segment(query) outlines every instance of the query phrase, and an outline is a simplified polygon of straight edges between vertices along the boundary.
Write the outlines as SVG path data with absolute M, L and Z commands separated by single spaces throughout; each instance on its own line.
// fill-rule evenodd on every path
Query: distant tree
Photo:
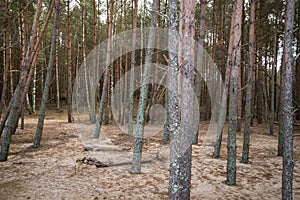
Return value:
M 67 3 L 67 41 L 67 53 L 68 57 L 67 61 L 68 69 L 68 82 L 67 97 L 68 115 L 68 122 L 71 123 L 72 121 L 72 44 L 71 27 L 70 4 L 70 0 L 68 0 Z
M 251 105 L 252 101 L 253 81 L 253 68 L 255 61 L 255 28 L 256 0 L 251 0 L 250 2 L 251 6 L 250 10 L 249 35 L 249 52 L 248 69 L 247 86 L 246 91 L 246 95 L 245 116 L 245 124 L 244 137 L 243 150 L 241 163 L 248 163 L 249 157 L 250 136 L 251 121 L 252 113 Z

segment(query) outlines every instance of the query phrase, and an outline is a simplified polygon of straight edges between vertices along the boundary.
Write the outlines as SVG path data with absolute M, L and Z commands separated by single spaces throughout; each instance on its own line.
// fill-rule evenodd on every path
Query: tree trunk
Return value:
M 284 57 L 285 71 L 283 74 L 283 85 L 281 93 L 281 97 L 283 104 L 280 106 L 283 106 L 282 114 L 283 126 L 284 143 L 283 144 L 283 162 L 282 185 L 282 199 L 293 199 L 293 169 L 294 165 L 293 154 L 293 89 L 293 67 L 294 63 L 293 52 L 293 32 L 294 22 L 295 4 L 295 0 L 287 0 L 286 10 L 285 29 L 285 44 L 284 42 L 285 53 Z
M 181 154 L 182 158 L 179 160 L 180 166 L 180 174 L 181 174 L 179 182 L 180 184 L 180 193 L 179 198 L 184 199 L 190 199 L 191 177 L 191 170 L 192 148 L 192 140 L 190 139 L 195 137 L 194 132 L 194 123 L 195 119 L 194 112 L 194 90 L 194 57 L 195 59 L 194 50 L 195 22 L 196 0 L 183 0 L 183 14 L 184 20 L 182 29 L 183 33 L 182 46 L 184 62 L 182 66 L 182 93 L 182 97 L 181 116 L 181 125 L 180 136 L 182 139 L 181 150 Z
M 238 96 L 239 91 L 238 87 L 239 75 L 239 70 L 241 62 L 241 36 L 242 18 L 243 4 L 243 0 L 236 0 L 234 6 L 235 12 L 233 17 L 235 18 L 234 29 L 233 49 L 231 58 L 232 62 L 232 67 L 230 81 L 230 90 L 229 113 L 229 123 L 228 132 L 227 155 L 227 179 L 226 183 L 229 185 L 235 185 L 236 181 L 236 136 L 238 116 L 237 109 L 237 104 L 236 104 Z
M 253 75 L 253 68 L 255 61 L 255 18 L 256 10 L 255 12 L 256 4 L 256 0 L 251 0 L 250 4 L 251 8 L 250 14 L 249 41 L 249 47 L 248 68 L 248 73 L 247 82 L 246 95 L 245 116 L 245 126 L 244 135 L 243 150 L 241 163 L 248 163 L 249 159 L 250 136 L 251 122 L 252 111 L 251 106 L 252 99 Z
M 178 39 L 175 34 L 177 31 L 178 24 L 177 23 L 178 19 L 177 8 L 177 0 L 170 0 L 169 7 L 169 47 L 169 59 L 168 80 L 167 85 L 168 83 L 168 106 L 169 118 L 170 144 L 170 170 L 169 181 L 169 200 L 177 199 L 181 196 L 180 179 L 180 166 L 178 161 L 180 157 L 179 143 L 180 133 L 179 134 L 180 126 L 179 128 L 180 120 L 179 111 L 178 82 L 177 82 L 179 66 L 178 63 L 177 40 Z
M 201 76 L 200 71 L 203 70 L 204 65 L 203 64 L 204 45 L 205 41 L 205 23 L 206 17 L 205 19 L 206 13 L 206 9 L 207 1 L 205 0 L 201 0 L 200 11 L 200 18 L 199 37 L 198 47 L 197 62 L 197 71 L 195 79 L 195 89 L 198 103 L 198 107 L 199 108 L 195 108 L 195 110 L 199 109 L 199 117 L 200 115 L 200 109 L 201 89 Z M 199 125 L 197 131 L 195 138 L 193 142 L 193 144 L 198 144 L 198 137 Z M 196 107 L 197 105 L 196 103 L 195 103 L 194 104 Z
M 95 138 L 99 138 L 102 124 L 103 118 L 103 114 L 104 108 L 107 102 L 108 96 L 109 85 L 110 75 L 110 65 L 112 42 L 112 30 L 113 14 L 113 10 L 114 0 L 110 0 L 110 10 L 108 22 L 108 34 L 107 49 L 106 62 L 105 66 L 106 70 L 104 76 L 103 88 L 101 97 L 98 115 L 96 123 L 96 127 L 95 129 L 94 136 Z
M 60 95 L 59 78 L 59 55 L 60 43 L 60 39 L 59 30 L 57 26 L 57 34 L 56 41 L 57 39 L 56 46 L 56 51 L 55 56 L 56 54 L 55 61 L 55 74 L 56 76 L 55 75 L 56 85 L 56 95 L 57 111 L 60 111 Z
M 134 141 L 134 146 L 132 164 L 132 173 L 135 174 L 139 174 L 141 171 L 142 149 L 143 144 L 144 124 L 144 117 L 146 105 L 146 101 L 148 97 L 148 85 L 149 75 L 151 64 L 152 59 L 153 49 L 155 45 L 155 32 L 154 28 L 155 28 L 157 22 L 157 18 L 158 0 L 153 0 L 152 10 L 153 10 L 151 17 L 150 32 L 148 38 L 145 63 L 143 72 L 142 81 L 141 92 L 139 102 L 137 117 L 136 129 L 136 133 Z
M 263 23 L 264 15 L 263 17 L 264 7 L 264 0 L 260 0 L 259 3 L 260 6 L 258 7 L 260 8 L 259 13 L 259 33 L 258 52 L 258 70 L 257 87 L 256 92 L 257 90 L 257 123 L 260 124 L 262 123 L 263 117 L 264 106 L 263 97 L 263 72 L 264 74 L 262 61 L 263 53 L 263 33 L 264 35 L 263 26 L 264 28 Z
M 71 123 L 72 121 L 72 47 L 71 32 L 70 27 L 71 29 L 70 18 L 70 0 L 68 0 L 67 5 L 67 21 L 68 39 L 67 43 L 68 57 L 67 61 L 68 67 L 68 89 L 67 96 L 68 114 L 68 122 Z
M 233 6 L 231 22 L 230 35 L 227 58 L 226 69 L 225 76 L 224 87 L 222 95 L 221 108 L 219 116 L 216 142 L 214 146 L 213 158 L 215 158 L 215 159 L 220 157 L 220 153 L 222 141 L 222 135 L 226 117 L 227 109 L 227 98 L 229 87 L 230 78 L 232 61 L 232 55 L 233 45 L 234 33 L 235 17 L 235 10 Z
M 133 116 L 134 98 L 134 81 L 135 71 L 134 69 L 136 64 L 135 57 L 135 51 L 132 51 L 131 56 L 131 63 L 129 89 L 129 94 L 130 96 L 129 101 L 128 122 L 128 133 L 129 135 L 133 135 Z M 135 49 L 136 41 L 136 34 L 137 20 L 138 2 L 137 0 L 134 0 L 134 5 L 133 20 L 133 24 L 132 43 L 132 49 Z
M 275 112 L 275 105 L 276 101 L 275 92 L 275 79 L 277 67 L 277 54 L 278 46 L 277 48 L 278 38 L 278 32 L 277 34 L 278 28 L 278 8 L 279 2 L 277 1 L 274 3 L 276 4 L 275 9 L 275 27 L 274 34 L 273 53 L 273 61 L 271 79 L 271 92 L 270 113 L 270 135 L 274 135 L 274 130 Z
M 48 99 L 50 83 L 51 83 L 53 67 L 54 63 L 54 58 L 55 54 L 58 28 L 57 25 L 58 21 L 59 9 L 59 0 L 55 0 L 55 4 L 54 21 L 52 34 L 51 45 L 49 61 L 46 78 L 43 94 L 42 99 L 37 127 L 33 145 L 34 148 L 38 148 L 40 145 L 41 138 L 42 136 L 44 121 L 46 110 L 46 104 Z
M 296 80 L 295 97 L 295 101 L 297 102 L 298 106 L 298 110 L 296 112 L 296 120 L 300 120 L 300 87 L 299 89 L 300 81 L 300 57 L 299 55 L 297 59 L 296 62 Z M 297 42 L 298 40 L 297 47 L 297 54 L 298 56 L 300 53 L 300 29 L 298 29 L 298 35 Z M 298 20 L 300 20 L 300 3 L 298 3 L 299 8 L 298 9 Z

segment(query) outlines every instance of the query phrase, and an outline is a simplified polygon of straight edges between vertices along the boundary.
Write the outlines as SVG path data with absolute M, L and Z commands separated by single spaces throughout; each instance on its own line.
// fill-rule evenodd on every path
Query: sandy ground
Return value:
M 67 123 L 66 111 L 59 113 L 50 110 L 46 117 L 41 147 L 37 149 L 31 149 L 37 121 L 37 116 L 27 117 L 25 121 L 25 130 L 18 129 L 17 133 L 13 136 L 8 161 L 0 163 L 0 199 L 140 199 L 168 199 L 168 144 L 162 142 L 162 132 L 145 140 L 142 170 L 142 174 L 129 174 L 133 139 L 123 132 L 115 125 L 104 126 L 99 143 L 91 143 L 80 136 L 80 131 L 72 124 Z M 208 126 L 208 122 L 202 122 L 200 133 L 200 145 L 193 145 L 191 199 L 281 199 L 281 182 L 282 158 L 277 157 L 277 136 L 268 136 L 268 124 L 256 125 L 252 130 L 249 164 L 243 164 L 239 162 L 241 155 L 243 136 L 240 132 L 237 136 L 238 151 L 237 156 L 237 186 L 229 186 L 225 185 L 226 175 L 226 132 L 223 138 L 223 145 L 220 159 L 211 159 L 213 148 L 201 146 L 202 137 Z M 294 137 L 294 158 L 295 162 L 294 175 L 294 199 L 300 199 L 300 137 Z M 75 162 L 82 159 L 95 158 L 110 167 L 98 168 L 92 163 Z M 295 131 L 300 134 L 299 128 Z

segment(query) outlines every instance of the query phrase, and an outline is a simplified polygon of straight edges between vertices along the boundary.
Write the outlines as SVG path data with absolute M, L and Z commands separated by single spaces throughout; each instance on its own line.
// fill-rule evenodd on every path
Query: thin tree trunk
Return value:
M 215 158 L 215 159 L 220 157 L 220 153 L 222 141 L 222 135 L 226 117 L 227 109 L 227 98 L 229 87 L 230 78 L 232 61 L 232 55 L 233 45 L 234 33 L 235 17 L 235 10 L 233 6 L 232 14 L 229 43 L 228 48 L 228 52 L 227 59 L 225 76 L 224 87 L 222 95 L 221 108 L 219 116 L 216 142 L 214 146 L 213 158 Z
M 33 80 L 32 95 L 32 112 L 35 113 L 36 113 L 36 93 L 37 83 L 36 85 L 37 79 L 37 68 L 35 64 L 34 67 L 34 71 Z
M 295 4 L 295 0 L 287 0 L 286 10 L 285 29 L 285 42 L 284 46 L 285 50 L 284 61 L 285 67 L 285 71 L 283 74 L 283 85 L 281 93 L 281 97 L 283 104 L 280 106 L 283 106 L 282 114 L 283 126 L 284 143 L 283 144 L 283 161 L 282 184 L 282 199 L 293 199 L 293 170 L 294 166 L 293 153 L 293 89 L 293 69 L 294 65 L 293 50 L 293 32 L 294 22 Z
M 263 26 L 264 28 L 263 23 L 264 16 L 263 18 L 264 4 L 264 0 L 260 0 L 259 3 L 260 4 L 259 9 L 259 33 L 258 52 L 258 70 L 257 87 L 256 92 L 257 90 L 257 123 L 260 124 L 262 123 L 263 117 L 264 108 L 263 103 L 264 105 L 263 98 L 263 72 L 264 74 L 262 62 L 263 52 L 263 33 L 264 35 Z
M 201 3 L 200 8 L 200 21 L 199 34 L 198 51 L 199 51 L 197 55 L 197 75 L 195 78 L 195 87 L 198 104 L 199 107 L 197 108 L 195 108 L 195 110 L 199 109 L 199 116 L 200 114 L 200 109 L 201 89 L 201 76 L 200 71 L 203 70 L 204 65 L 202 64 L 204 63 L 203 60 L 204 51 L 205 29 L 206 24 L 205 23 L 206 9 L 207 1 L 205 0 L 201 0 L 200 3 Z M 198 144 L 198 137 L 199 127 L 198 125 L 197 131 L 193 144 Z M 195 103 L 193 104 L 196 106 L 198 105 Z
M 150 32 L 148 38 L 147 48 L 146 53 L 145 66 L 143 71 L 142 82 L 141 92 L 139 102 L 137 117 L 136 129 L 136 133 L 134 141 L 134 146 L 132 164 L 132 173 L 137 174 L 139 174 L 141 171 L 142 149 L 143 145 L 144 123 L 144 117 L 146 105 L 146 101 L 148 97 L 148 83 L 147 85 L 149 78 L 150 64 L 152 60 L 153 48 L 155 45 L 155 31 L 154 29 L 157 22 L 157 18 L 158 0 L 153 0 L 152 10 L 153 10 L 151 17 Z
M 96 85 L 95 74 L 97 74 L 97 64 L 98 60 L 95 55 L 94 59 L 94 63 L 93 64 L 95 67 L 89 70 L 94 70 L 94 75 L 93 72 L 91 72 L 89 73 L 93 75 L 90 76 L 90 80 L 91 96 L 91 117 L 91 123 L 96 123 L 96 106 L 95 97 Z M 93 0 L 93 44 L 94 48 L 97 48 L 97 21 L 96 12 L 97 14 L 96 0 Z
M 251 117 L 252 113 L 251 104 L 252 100 L 253 74 L 253 68 L 255 61 L 255 19 L 256 9 L 255 11 L 256 5 L 256 0 L 251 0 L 250 4 L 251 8 L 250 15 L 249 39 L 249 43 L 248 72 L 247 82 L 246 95 L 245 116 L 245 126 L 244 135 L 243 150 L 241 163 L 248 163 L 249 159 L 250 134 L 251 124 Z
M 55 0 L 55 4 L 54 21 L 52 34 L 51 45 L 49 61 L 46 78 L 43 94 L 42 99 L 38 121 L 36 132 L 34 139 L 33 147 L 37 149 L 40 145 L 41 138 L 42 136 L 44 121 L 46 110 L 46 104 L 48 99 L 50 83 L 51 83 L 53 67 L 54 63 L 54 58 L 55 54 L 58 28 L 57 25 L 58 21 L 59 9 L 59 0 Z
M 72 47 L 71 32 L 70 27 L 71 29 L 70 14 L 70 0 L 68 0 L 67 5 L 67 21 L 68 39 L 67 47 L 68 51 L 68 58 L 67 62 L 68 66 L 68 88 L 67 97 L 68 115 L 68 122 L 71 123 L 72 121 Z
M 8 55 L 8 49 L 9 49 L 8 45 L 9 45 L 7 41 L 9 29 L 8 22 L 9 24 L 8 13 L 8 9 L 6 4 L 8 3 L 4 2 L 5 4 L 5 12 L 6 18 L 4 23 L 5 29 L 5 34 L 3 34 L 3 45 L 5 48 L 5 50 L 3 52 L 3 83 L 0 105 L 0 117 L 1 119 L 3 107 L 5 106 L 5 101 L 7 92 L 8 72 L 9 68 L 8 67 L 9 60 Z
M 236 104 L 238 96 L 238 92 L 239 70 L 241 63 L 241 36 L 242 18 L 243 4 L 243 0 L 236 0 L 234 7 L 235 13 L 233 17 L 235 18 L 234 29 L 233 50 L 231 60 L 232 58 L 232 67 L 230 81 L 230 90 L 229 113 L 229 123 L 228 132 L 227 155 L 227 179 L 226 183 L 229 185 L 235 185 L 236 181 L 236 137 L 238 116 L 237 109 L 238 109 Z
M 90 118 L 91 121 L 91 113 L 90 96 L 89 79 L 89 67 L 87 66 L 86 55 L 86 23 L 85 25 L 86 21 L 86 2 L 87 1 L 83 0 L 82 5 L 82 10 L 83 8 L 82 15 L 82 44 L 83 58 L 84 74 L 84 78 L 85 90 L 87 107 Z
M 135 71 L 134 69 L 136 64 L 135 57 L 135 51 L 132 51 L 131 56 L 131 63 L 129 89 L 129 95 L 130 93 L 129 101 L 128 122 L 128 133 L 129 135 L 133 135 L 133 116 L 134 98 L 134 81 Z M 132 45 L 132 49 L 135 49 L 136 41 L 136 34 L 137 20 L 138 2 L 137 0 L 134 0 L 134 7 L 133 18 L 133 22 Z
M 106 70 L 104 76 L 103 88 L 101 97 L 98 115 L 96 123 L 96 127 L 95 129 L 94 136 L 95 138 L 99 138 L 102 124 L 103 118 L 103 114 L 104 108 L 107 102 L 108 97 L 110 70 L 110 65 L 112 42 L 112 34 L 113 10 L 114 0 L 110 0 L 110 10 L 108 24 L 108 35 L 107 46 L 106 63 L 105 68 Z
M 274 3 L 276 4 L 275 17 L 275 27 L 274 34 L 273 53 L 273 61 L 271 79 L 271 101 L 270 108 L 271 106 L 270 119 L 270 135 L 274 135 L 274 130 L 275 112 L 275 101 L 276 103 L 275 94 L 275 78 L 277 66 L 277 54 L 278 46 L 277 48 L 278 36 L 278 32 L 277 34 L 278 28 L 278 8 L 279 2 L 277 1 Z
M 55 72 L 56 78 L 55 76 L 56 84 L 56 95 L 57 107 L 57 111 L 60 111 L 60 95 L 59 78 L 59 57 L 60 41 L 59 43 L 60 38 L 59 34 L 59 30 L 57 27 L 57 34 L 56 41 L 57 39 L 56 46 L 56 51 L 55 56 L 56 54 L 55 63 Z

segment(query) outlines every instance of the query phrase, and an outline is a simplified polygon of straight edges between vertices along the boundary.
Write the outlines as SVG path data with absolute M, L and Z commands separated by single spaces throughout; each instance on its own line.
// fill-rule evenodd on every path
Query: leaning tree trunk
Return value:
M 24 101 L 25 96 L 21 94 L 26 92 L 27 91 L 23 91 L 26 83 L 27 76 L 29 71 L 32 66 L 30 65 L 31 57 L 34 53 L 32 52 L 36 49 L 34 49 L 34 43 L 36 39 L 37 32 L 38 22 L 41 12 L 42 4 L 42 0 L 39 0 L 37 5 L 35 14 L 33 22 L 32 29 L 30 36 L 30 40 L 28 45 L 26 54 L 24 59 L 24 63 L 22 67 L 22 71 L 20 77 L 19 82 L 15 91 L 14 95 L 11 100 L 10 110 L 7 113 L 7 119 L 6 119 L 2 120 L 2 122 L 1 126 L 4 127 L 5 122 L 7 121 L 5 128 L 5 132 L 2 139 L 2 142 L 0 154 L 0 161 L 6 161 L 8 156 L 8 153 L 10 145 L 11 137 L 14 131 L 13 129 L 16 127 L 17 120 L 19 116 L 20 112 L 19 113 L 20 102 Z
M 96 122 L 96 127 L 94 133 L 94 138 L 99 138 L 102 124 L 103 120 L 103 113 L 105 106 L 107 102 L 109 86 L 110 68 L 111 51 L 112 45 L 112 30 L 113 14 L 113 10 L 114 0 L 110 0 L 110 12 L 108 22 L 108 31 L 107 50 L 106 61 L 105 66 L 106 70 L 104 76 L 103 88 L 101 97 L 98 115 Z
M 235 12 L 233 17 L 235 18 L 234 29 L 233 50 L 231 59 L 232 61 L 232 67 L 230 79 L 230 88 L 229 111 L 229 123 L 228 132 L 227 155 L 227 179 L 226 183 L 229 185 L 236 185 L 236 137 L 238 116 L 237 109 L 238 109 L 236 104 L 238 96 L 238 90 L 239 70 L 241 62 L 241 37 L 242 31 L 241 33 L 242 22 L 243 0 L 236 0 L 234 6 Z
M 37 127 L 36 132 L 34 139 L 33 147 L 37 148 L 38 147 L 40 146 L 40 143 L 42 135 L 46 108 L 46 104 L 48 99 L 50 83 L 51 83 L 53 66 L 54 62 L 55 51 L 56 49 L 57 26 L 59 11 L 59 0 L 55 0 L 55 6 L 54 21 L 52 35 L 51 45 L 49 61 L 46 78 L 43 94 L 42 99 Z
M 284 59 L 285 71 L 283 74 L 283 85 L 281 93 L 281 97 L 283 104 L 280 106 L 283 106 L 282 114 L 283 126 L 283 134 L 284 138 L 283 147 L 283 162 L 282 185 L 282 199 L 293 199 L 293 169 L 294 165 L 293 154 L 293 89 L 293 67 L 294 63 L 293 54 L 293 30 L 294 22 L 295 4 L 295 0 L 287 0 L 286 12 L 285 27 L 285 41 L 284 45 L 285 51 Z
M 247 82 L 246 95 L 245 116 L 245 126 L 244 135 L 243 150 L 241 163 L 248 163 L 249 159 L 250 134 L 251 124 L 252 111 L 251 107 L 252 99 L 252 91 L 253 83 L 252 85 L 253 79 L 253 68 L 255 61 L 255 16 L 256 0 L 251 0 L 251 6 L 249 34 L 249 48 L 248 73 Z
M 142 149 L 143 144 L 144 124 L 144 117 L 146 105 L 146 101 L 148 97 L 148 87 L 149 73 L 150 71 L 152 58 L 153 50 L 155 43 L 155 27 L 157 20 L 157 18 L 158 0 L 153 0 L 152 10 L 153 10 L 151 19 L 150 32 L 148 38 L 146 57 L 145 62 L 145 66 L 143 72 L 142 81 L 141 92 L 139 102 L 137 117 L 136 130 L 136 134 L 134 140 L 134 146 L 132 164 L 132 173 L 137 174 L 141 172 Z
M 17 86 L 15 91 L 16 97 L 17 98 L 20 98 L 20 102 L 14 110 L 16 109 L 16 113 L 13 114 L 19 116 L 27 93 L 29 90 L 30 85 L 32 78 L 34 70 L 33 66 L 36 64 L 37 59 L 40 46 L 41 42 L 42 44 L 42 39 L 53 11 L 54 2 L 53 0 L 48 10 L 47 16 L 46 17 L 44 21 L 45 21 L 40 32 L 40 36 L 37 41 L 35 45 L 34 44 L 36 38 L 37 28 L 37 22 L 34 21 L 30 40 L 30 46 L 26 47 L 28 48 L 26 54 L 24 52 L 24 58 L 21 62 L 22 66 L 22 71 L 21 75 L 22 83 L 19 82 L 18 86 Z M 0 126 L 0 137 L 4 129 L 7 119 L 8 119 L 11 112 L 11 108 L 13 107 L 14 98 L 15 98 L 14 96 L 10 101 L 9 105 L 5 113 L 2 118 L 2 120 Z M 17 121 L 15 121 L 13 126 L 12 133 L 14 133 L 16 129 L 17 125 Z M 39 9 L 39 5 L 38 3 L 37 11 L 38 11 L 37 16 L 39 16 L 41 11 Z M 21 91 L 19 87 L 23 86 Z

